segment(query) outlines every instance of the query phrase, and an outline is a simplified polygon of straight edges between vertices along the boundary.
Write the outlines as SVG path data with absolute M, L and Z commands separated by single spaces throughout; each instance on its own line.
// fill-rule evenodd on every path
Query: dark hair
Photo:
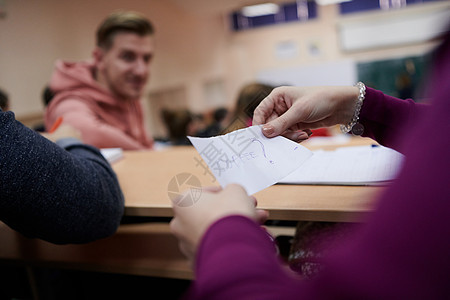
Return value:
M 270 94 L 274 87 L 270 85 L 261 83 L 249 83 L 241 88 L 237 101 L 235 111 L 236 116 L 247 117 L 252 118 L 254 111 L 261 101 Z
M 226 134 L 235 130 L 247 127 L 248 121 L 252 119 L 254 112 L 256 108 L 264 98 L 268 96 L 275 87 L 270 85 L 257 82 L 253 82 L 245 85 L 240 89 L 232 118 L 231 117 L 230 122 L 227 127 L 222 130 L 222 134 Z
M 162 113 L 163 120 L 165 124 L 169 134 L 169 138 L 173 141 L 186 138 L 187 130 L 189 125 L 193 119 L 191 112 L 189 110 L 185 109 L 170 110 L 164 109 Z
M 138 13 L 134 12 L 121 12 L 123 11 L 110 14 L 101 24 L 97 30 L 96 39 L 97 37 L 97 46 L 107 50 L 112 46 L 115 35 L 120 32 L 129 32 L 134 33 L 140 36 L 152 35 L 154 32 L 154 28 L 151 22 L 144 16 Z
M 48 105 L 53 98 L 54 97 L 54 93 L 50 88 L 48 85 L 46 86 L 45 86 L 42 92 L 42 99 L 44 103 L 45 106 L 49 106 Z
M 223 107 L 221 107 L 214 110 L 213 117 L 215 122 L 222 122 L 224 120 L 228 113 L 228 109 Z
M 4 92 L 1 89 L 0 92 L 0 108 L 4 111 L 8 110 L 9 106 L 9 102 L 8 95 Z

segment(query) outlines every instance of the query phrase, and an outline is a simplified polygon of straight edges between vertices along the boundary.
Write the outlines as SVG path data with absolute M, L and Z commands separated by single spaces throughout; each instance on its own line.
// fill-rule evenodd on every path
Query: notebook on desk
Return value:
M 312 152 L 315 154 L 299 168 L 277 183 L 281 184 L 344 185 L 383 185 L 388 183 L 395 178 L 401 166 L 403 159 L 403 155 L 392 149 L 381 146 L 369 146 L 342 147 L 332 151 L 317 150 Z
M 103 148 L 99 150 L 103 156 L 110 164 L 119 160 L 123 157 L 123 150 L 120 148 Z

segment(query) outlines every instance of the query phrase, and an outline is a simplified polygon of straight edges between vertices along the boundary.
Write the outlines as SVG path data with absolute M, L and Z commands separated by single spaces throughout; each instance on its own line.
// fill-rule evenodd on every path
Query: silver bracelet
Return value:
M 364 99 L 365 99 L 366 87 L 361 81 L 354 85 L 359 88 L 359 93 L 356 104 L 355 112 L 351 121 L 346 125 L 340 125 L 340 128 L 343 133 L 347 133 L 351 131 L 353 135 L 361 135 L 364 131 L 364 126 L 360 123 L 358 122 L 359 118 L 359 116 Z

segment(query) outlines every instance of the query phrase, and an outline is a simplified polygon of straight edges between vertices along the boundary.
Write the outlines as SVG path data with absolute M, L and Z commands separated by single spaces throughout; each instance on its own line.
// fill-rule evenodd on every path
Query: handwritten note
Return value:
M 313 153 L 304 147 L 292 141 L 281 136 L 269 139 L 262 135 L 260 126 L 253 126 L 244 129 L 240 129 L 224 135 L 208 138 L 188 137 L 200 155 L 223 188 L 230 183 L 237 183 L 243 186 L 249 195 L 253 194 L 276 183 L 301 166 Z

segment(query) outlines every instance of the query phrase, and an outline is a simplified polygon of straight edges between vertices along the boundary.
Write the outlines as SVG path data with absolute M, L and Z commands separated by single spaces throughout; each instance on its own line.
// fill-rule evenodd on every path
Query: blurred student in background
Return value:
M 9 110 L 9 98 L 5 91 L 4 93 L 0 88 L 0 109 L 4 111 L 4 112 Z
M 274 86 L 257 82 L 253 82 L 247 84 L 242 87 L 239 91 L 234 110 L 232 115 L 229 119 L 229 124 L 225 128 L 223 133 L 228 133 L 233 131 L 239 129 L 245 128 L 252 125 L 253 114 L 255 109 L 264 98 L 267 97 L 274 88 Z
M 53 98 L 54 97 L 54 93 L 53 93 L 48 85 L 45 85 L 41 93 L 41 99 L 45 109 Z M 40 122 L 32 127 L 32 129 L 38 132 L 46 132 L 46 130 L 44 122 Z
M 54 95 L 45 112 L 45 125 L 48 130 L 59 117 L 63 117 L 63 123 L 70 124 L 81 132 L 83 141 L 99 148 L 119 147 L 127 150 L 146 149 L 151 149 L 153 141 L 144 127 L 144 117 L 140 99 L 150 76 L 149 68 L 154 54 L 154 27 L 146 17 L 134 12 L 117 12 L 111 14 L 102 22 L 97 31 L 97 45 L 93 52 L 93 61 L 73 62 L 57 61 L 55 70 L 52 76 L 49 87 Z
M 196 136 L 201 137 L 211 137 L 223 134 L 224 126 L 224 124 L 226 121 L 229 113 L 227 108 L 223 107 L 219 107 L 212 112 L 212 120 L 205 127 L 200 130 L 197 131 Z
M 174 110 L 164 109 L 162 112 L 162 118 L 166 127 L 168 134 L 169 143 L 174 146 L 183 145 L 192 145 L 187 137 L 188 135 L 192 135 L 190 129 L 192 125 L 193 119 L 192 113 L 186 109 L 182 109 Z
M 49 85 L 45 85 L 42 91 L 42 100 L 45 108 L 46 107 L 47 107 L 52 99 L 54 98 L 54 92 L 51 90 Z

